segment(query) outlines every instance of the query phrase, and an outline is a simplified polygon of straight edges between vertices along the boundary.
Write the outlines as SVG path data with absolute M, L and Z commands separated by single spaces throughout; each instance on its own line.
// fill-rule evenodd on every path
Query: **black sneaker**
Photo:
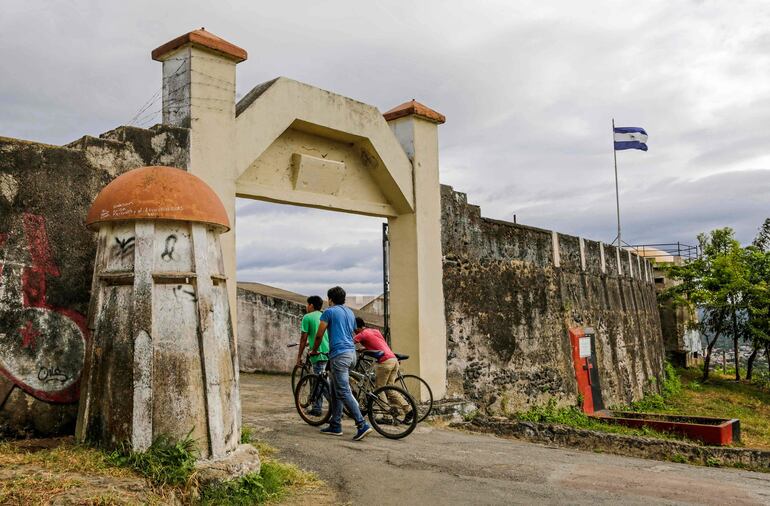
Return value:
M 410 424 L 412 421 L 414 417 L 414 410 L 410 411 L 404 416 L 403 423 L 408 424 Z

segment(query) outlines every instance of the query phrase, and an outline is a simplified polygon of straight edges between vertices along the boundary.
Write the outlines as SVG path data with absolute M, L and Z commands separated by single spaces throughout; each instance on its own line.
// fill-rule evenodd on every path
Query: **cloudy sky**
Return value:
M 465 1 L 298 2 L 86 1 L 55 2 L 3 0 L 0 18 L 0 135 L 59 144 L 126 124 L 160 87 L 160 64 L 149 59 L 149 50 L 174 37 L 200 26 L 248 50 L 250 59 L 238 66 L 238 95 L 280 74 L 376 105 L 383 111 L 413 97 L 448 116 L 440 128 L 441 181 L 467 193 L 486 216 L 508 220 L 515 212 L 519 222 L 609 242 L 616 235 L 610 123 L 647 128 L 650 150 L 618 152 L 624 237 L 630 243 L 693 242 L 697 233 L 723 226 L 733 226 L 740 240 L 747 243 L 770 211 L 770 47 L 770 1 L 649 1 L 635 4 L 613 1 Z M 380 220 L 242 200 L 238 206 L 239 278 L 265 282 L 306 293 L 319 292 L 339 281 L 353 293 L 373 294 L 381 291 Z M 146 127 L 160 120 L 154 107 L 140 121 Z

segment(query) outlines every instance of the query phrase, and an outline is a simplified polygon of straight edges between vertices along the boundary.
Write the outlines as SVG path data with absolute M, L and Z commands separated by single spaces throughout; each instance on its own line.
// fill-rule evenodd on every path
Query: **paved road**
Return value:
M 337 438 L 319 435 L 317 429 L 302 422 L 293 410 L 288 376 L 242 374 L 240 379 L 244 422 L 256 428 L 261 438 L 281 450 L 282 458 L 317 473 L 336 490 L 340 500 L 354 504 L 401 505 L 466 504 L 481 505 L 504 504 L 618 504 L 631 505 L 674 504 L 770 504 L 770 475 L 730 469 L 716 469 L 556 448 L 480 434 L 475 434 L 422 424 L 405 440 L 391 441 L 374 434 L 359 442 L 350 441 L 355 429 L 350 421 L 344 424 L 345 437 Z

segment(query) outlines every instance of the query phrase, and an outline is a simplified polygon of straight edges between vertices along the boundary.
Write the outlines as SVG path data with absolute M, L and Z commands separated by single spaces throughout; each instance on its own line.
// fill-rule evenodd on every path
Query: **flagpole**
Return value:
M 612 118 L 612 128 L 614 167 L 615 178 L 616 196 L 617 225 L 617 235 L 616 239 L 618 248 L 622 247 L 621 232 L 620 212 L 619 201 L 618 176 L 617 167 L 617 158 L 616 151 L 614 143 L 615 135 L 615 125 L 614 118 Z

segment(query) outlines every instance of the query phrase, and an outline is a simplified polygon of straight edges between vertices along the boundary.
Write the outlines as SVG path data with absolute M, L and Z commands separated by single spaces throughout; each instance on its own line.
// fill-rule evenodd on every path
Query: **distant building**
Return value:
M 667 357 L 674 365 L 686 367 L 693 367 L 698 365 L 702 362 L 704 350 L 702 337 L 700 331 L 693 326 L 699 321 L 698 316 L 694 310 L 681 306 L 675 306 L 671 300 L 659 300 L 659 307 L 662 333 Z M 641 256 L 650 260 L 654 268 L 653 272 L 655 287 L 658 294 L 678 283 L 667 276 L 664 266 L 671 265 L 680 265 L 687 260 L 697 255 L 697 247 L 675 243 L 669 244 L 641 245 L 632 247 L 634 251 Z

